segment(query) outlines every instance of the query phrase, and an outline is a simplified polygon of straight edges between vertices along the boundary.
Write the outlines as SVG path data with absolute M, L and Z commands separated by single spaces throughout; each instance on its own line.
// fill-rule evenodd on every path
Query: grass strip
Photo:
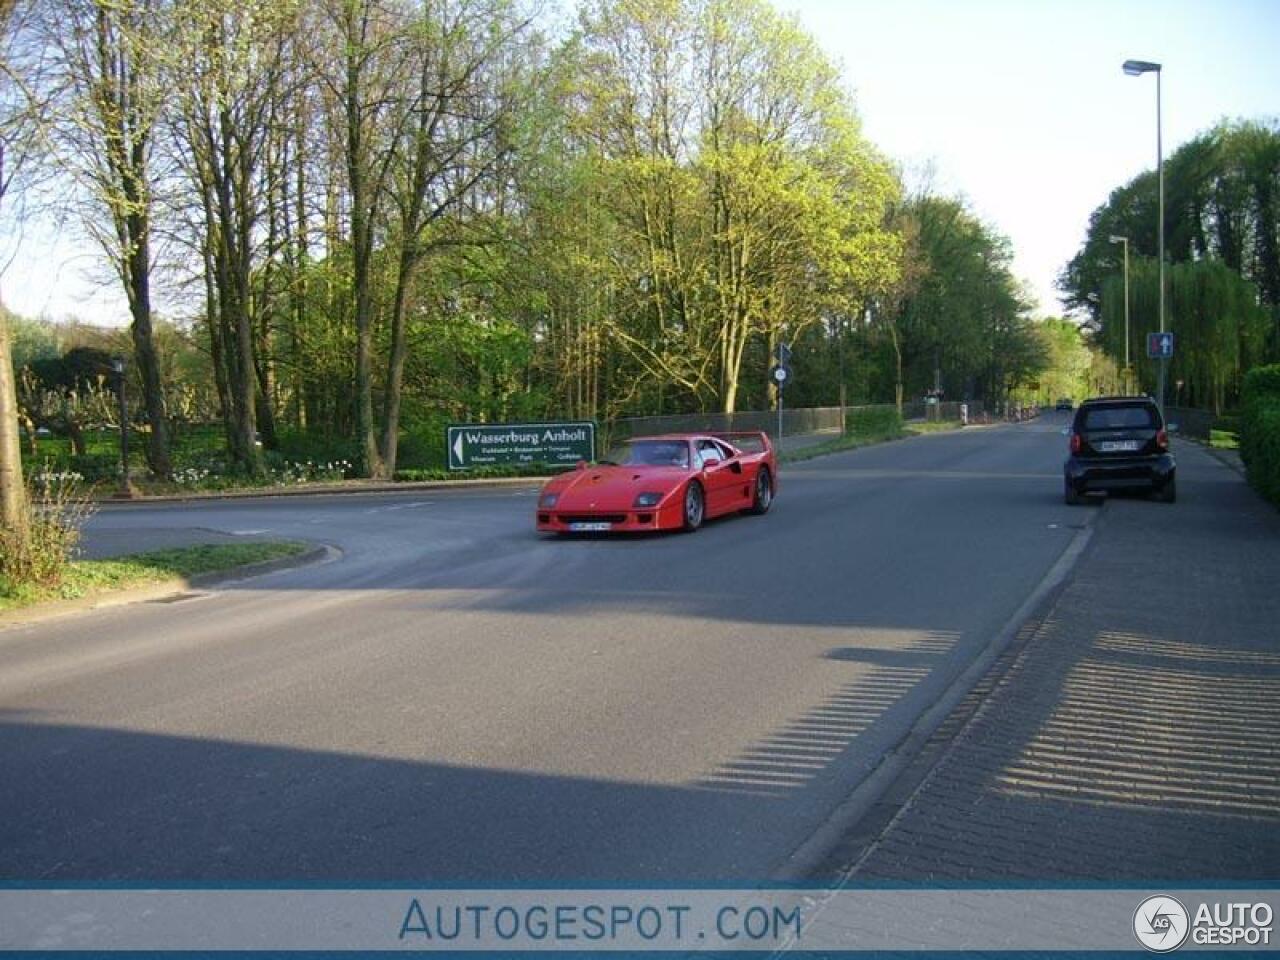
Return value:
M 1234 450 L 1239 449 L 1238 435 L 1235 432 L 1216 429 L 1211 429 L 1209 444 L 1212 448 Z
M 805 461 L 827 455 L 919 435 L 961 429 L 959 421 L 911 423 L 902 428 L 852 433 L 816 444 L 791 451 L 780 452 L 779 459 L 781 463 L 792 463 Z
M 308 549 L 307 545 L 294 542 L 266 541 L 224 544 L 210 544 L 152 551 L 107 559 L 74 561 L 68 565 L 60 584 L 53 586 L 14 585 L 0 577 L 0 612 L 52 601 L 84 598 L 119 590 L 232 569 L 238 567 L 297 555 Z

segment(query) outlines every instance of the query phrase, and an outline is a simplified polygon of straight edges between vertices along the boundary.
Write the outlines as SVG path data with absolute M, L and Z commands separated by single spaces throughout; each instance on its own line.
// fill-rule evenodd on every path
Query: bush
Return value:
M 359 461 L 360 444 L 352 438 L 331 436 L 312 431 L 284 430 L 277 434 L 278 446 L 276 452 L 280 462 L 305 463 L 335 463 L 345 461 L 354 463 Z
M 20 527 L 0 529 L 0 591 L 7 593 L 26 587 L 53 587 L 60 582 L 79 540 L 80 527 L 92 512 L 92 504 L 81 494 L 79 474 L 46 471 L 33 475 L 27 495 L 27 518 Z
M 904 429 L 902 417 L 895 406 L 888 405 L 850 409 L 846 412 L 845 429 L 847 435 L 868 438 L 874 438 L 900 435 Z
M 1241 456 L 1245 464 L 1249 482 L 1264 496 L 1280 506 L 1280 364 L 1253 369 L 1246 375 L 1242 395 L 1239 442 Z
M 70 456 L 66 462 L 66 470 L 79 474 L 84 481 L 90 484 L 117 481 L 120 476 L 120 459 L 118 455 L 94 453 L 81 456 Z
M 402 433 L 398 443 L 397 456 L 397 465 L 407 469 L 424 469 L 445 468 L 447 464 L 447 455 L 444 428 L 437 431 L 418 431 Z
M 397 470 L 394 476 L 396 482 L 452 481 L 479 479 L 552 476 L 564 472 L 569 468 L 548 466 L 544 464 L 532 464 L 530 465 L 497 465 L 472 468 L 467 470 L 451 470 L 446 468 L 412 469 Z

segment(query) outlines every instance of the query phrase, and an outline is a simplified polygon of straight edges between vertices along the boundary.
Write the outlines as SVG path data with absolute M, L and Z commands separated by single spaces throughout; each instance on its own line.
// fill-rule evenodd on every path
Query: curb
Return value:
M 480 489 L 542 485 L 555 475 L 546 476 L 504 477 L 434 481 L 384 482 L 361 482 L 357 485 L 350 484 L 327 486 L 300 485 L 295 487 L 248 489 L 217 492 L 165 494 L 127 498 L 108 496 L 92 499 L 96 507 L 132 507 L 171 503 L 333 495 L 347 495 L 457 489 Z M 887 441 L 878 441 L 864 446 L 948 433 L 959 432 L 961 428 L 950 430 L 913 434 Z M 963 429 L 969 430 L 987 428 L 1002 425 L 994 424 L 970 424 Z M 813 459 L 848 450 L 836 450 L 801 459 Z M 784 451 L 778 450 L 779 462 L 787 463 Z M 801 447 L 793 452 L 802 453 L 808 447 Z
M 447 481 L 385 482 L 372 483 L 356 486 L 349 485 L 320 487 L 308 486 L 184 494 L 167 494 L 124 499 L 106 497 L 92 501 L 100 508 L 119 506 L 126 507 L 158 504 L 247 499 L 262 499 L 327 495 L 344 495 L 449 489 L 473 489 L 489 487 L 525 486 L 546 483 L 551 477 L 518 477 Z
M 847 453 L 887 444 L 918 440 L 940 436 L 949 436 L 965 432 L 993 428 L 1002 424 L 970 424 L 946 430 L 928 431 L 917 433 L 908 432 L 900 436 L 870 441 L 842 448 L 805 455 L 809 450 L 822 445 L 821 443 L 799 448 L 790 452 L 778 451 L 778 462 L 783 465 L 794 463 L 802 463 L 828 456 Z M 838 439 L 840 435 L 835 433 L 834 438 Z
M 810 880 L 838 846 L 892 789 L 899 778 L 908 771 L 934 735 L 969 694 L 983 679 L 1039 610 L 1047 605 L 1069 578 L 1077 562 L 1092 539 L 1097 522 L 1089 522 L 1077 533 L 1032 592 L 1026 598 L 998 633 L 966 668 L 953 680 L 930 708 L 920 715 L 905 735 L 882 755 L 870 773 L 805 841 L 774 868 L 770 875 L 771 882 L 802 883 Z
M 176 577 L 136 587 L 128 587 L 79 598 L 50 601 L 0 615 L 0 634 L 9 628 L 31 625 L 95 610 L 174 597 L 193 589 L 209 589 L 226 583 L 237 582 L 284 570 L 301 568 L 338 559 L 342 554 L 338 548 L 325 544 L 319 544 L 297 554 L 196 575 L 191 577 Z
M 1229 468 L 1247 480 L 1247 473 L 1237 451 L 1221 450 L 1199 440 L 1194 440 L 1195 443 L 1216 460 Z

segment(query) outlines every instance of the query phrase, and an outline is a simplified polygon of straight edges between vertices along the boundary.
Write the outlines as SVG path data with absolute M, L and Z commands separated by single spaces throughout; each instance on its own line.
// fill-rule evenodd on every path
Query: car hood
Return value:
M 632 509 L 636 496 L 645 492 L 656 492 L 665 496 L 680 487 L 691 475 L 691 471 L 678 468 L 635 466 L 609 466 L 601 465 L 575 471 L 557 478 L 544 488 L 543 493 L 556 493 L 558 497 L 555 508 L 559 510 L 593 510 L 624 511 Z

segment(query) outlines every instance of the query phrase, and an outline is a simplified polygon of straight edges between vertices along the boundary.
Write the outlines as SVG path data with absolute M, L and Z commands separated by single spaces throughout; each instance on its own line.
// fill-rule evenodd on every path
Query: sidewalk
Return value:
M 887 805 L 878 824 L 863 824 L 822 869 L 823 879 L 845 872 L 852 883 L 971 881 L 1277 880 L 1280 870 L 1280 514 L 1250 491 L 1236 472 L 1199 446 L 1178 445 L 1180 501 L 1173 506 L 1132 499 L 1109 500 L 1072 578 L 1040 622 L 1022 635 L 941 730 L 897 786 L 898 805 Z

